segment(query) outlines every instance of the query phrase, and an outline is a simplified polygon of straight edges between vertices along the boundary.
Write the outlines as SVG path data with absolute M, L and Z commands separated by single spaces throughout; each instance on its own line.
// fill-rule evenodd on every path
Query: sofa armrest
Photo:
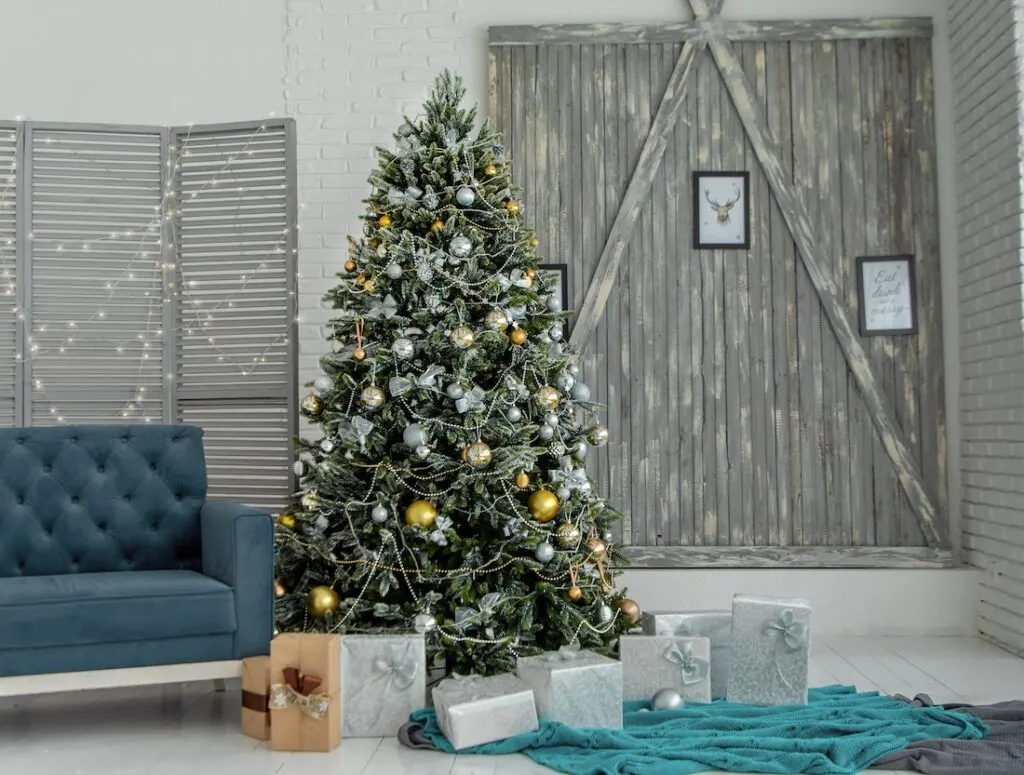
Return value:
M 273 574 L 274 554 L 273 523 L 270 515 L 255 508 L 225 501 L 207 501 L 201 509 L 202 572 L 206 575 L 230 586 L 234 592 L 238 628 L 234 639 L 234 658 L 268 655 L 273 631 Z

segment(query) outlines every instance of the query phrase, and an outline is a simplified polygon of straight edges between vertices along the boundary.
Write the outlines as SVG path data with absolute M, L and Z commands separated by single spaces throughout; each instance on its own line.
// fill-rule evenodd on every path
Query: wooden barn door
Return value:
M 492 115 L 505 135 L 515 183 L 522 187 L 527 219 L 540 236 L 544 260 L 569 264 L 570 304 L 579 310 L 572 341 L 582 347 L 584 376 L 606 411 L 614 442 L 590 464 L 602 490 L 626 514 L 621 533 L 635 564 L 648 566 L 771 565 L 919 566 L 950 563 L 943 511 L 945 484 L 944 404 L 930 25 L 873 34 L 862 26 L 851 40 L 794 25 L 782 39 L 753 39 L 751 29 L 705 48 L 686 25 L 659 28 L 496 28 L 491 30 Z M 915 255 L 919 326 L 915 336 L 860 337 L 857 330 L 856 256 Z M 750 171 L 751 249 L 694 250 L 691 175 L 697 171 Z

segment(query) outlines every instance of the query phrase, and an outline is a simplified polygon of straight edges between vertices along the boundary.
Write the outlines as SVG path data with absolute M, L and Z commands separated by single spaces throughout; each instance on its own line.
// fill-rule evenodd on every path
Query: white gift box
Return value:
M 343 738 L 394 736 L 402 725 L 408 721 L 411 713 L 424 706 L 426 693 L 426 661 L 424 636 L 420 634 L 346 635 L 341 638 L 341 677 L 343 732 Z
M 446 679 L 433 689 L 433 699 L 439 727 L 456 751 L 508 738 L 518 734 L 537 730 L 539 726 L 534 694 L 527 684 L 514 674 L 504 674 L 489 677 L 462 676 Z
M 750 595 L 735 595 L 733 605 L 731 659 L 727 700 L 731 702 L 758 705 L 776 705 L 807 704 L 810 639 L 811 607 L 807 600 L 778 598 Z
M 623 635 L 619 641 L 620 658 L 623 666 L 623 696 L 625 700 L 650 700 L 660 689 L 672 689 L 679 693 L 684 700 L 706 703 L 711 701 L 710 679 L 710 641 L 706 638 L 669 636 Z
M 672 635 L 688 637 L 704 637 L 710 640 L 710 673 L 711 695 L 714 699 L 725 698 L 727 694 L 730 659 L 731 629 L 732 612 L 727 610 L 703 610 L 699 611 L 652 611 L 643 613 L 641 624 L 645 635 Z
M 622 729 L 623 671 L 621 662 L 592 652 L 564 646 L 561 650 L 536 656 L 519 658 L 517 662 L 517 674 L 534 691 L 538 712 L 542 717 L 580 728 L 601 728 Z

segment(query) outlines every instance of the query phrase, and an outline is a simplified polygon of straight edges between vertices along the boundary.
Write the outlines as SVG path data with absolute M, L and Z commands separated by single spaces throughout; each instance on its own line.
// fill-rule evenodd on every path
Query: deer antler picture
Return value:
M 751 213 L 749 207 L 750 180 L 748 171 L 727 172 L 705 171 L 693 173 L 694 248 L 698 250 L 707 249 L 750 249 Z
M 736 203 L 740 200 L 742 193 L 738 184 L 734 184 L 733 187 L 735 195 L 725 203 L 723 204 L 711 198 L 710 189 L 705 188 L 705 197 L 716 213 L 718 223 L 722 225 L 728 224 L 731 219 L 731 212 Z

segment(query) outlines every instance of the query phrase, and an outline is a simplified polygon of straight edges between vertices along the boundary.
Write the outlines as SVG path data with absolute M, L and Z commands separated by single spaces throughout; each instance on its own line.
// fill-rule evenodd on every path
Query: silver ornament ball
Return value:
M 546 424 L 552 427 L 557 427 L 559 423 L 559 419 L 558 415 L 554 413 L 551 413 L 546 416 L 545 421 Z
M 571 496 L 571 492 L 568 487 L 563 486 L 558 489 L 556 494 L 561 502 L 567 501 Z
M 449 247 L 451 254 L 458 258 L 464 258 L 468 256 L 472 249 L 472 244 L 471 240 L 463 235 L 457 235 L 452 239 Z
M 412 423 L 405 427 L 403 434 L 403 441 L 410 448 L 415 449 L 422 445 L 426 444 L 427 438 L 426 433 L 418 423 Z
M 415 451 L 417 455 L 420 459 L 425 459 L 429 456 L 431 452 L 431 448 L 425 444 L 417 446 Z
M 573 363 L 568 366 L 568 371 L 573 377 L 578 376 L 580 372 L 580 368 L 578 364 Z
M 552 439 L 554 435 L 554 429 L 550 426 L 546 424 L 540 426 L 539 433 L 540 438 L 546 441 Z
M 418 633 L 426 633 L 435 629 L 437 625 L 435 617 L 430 614 L 422 613 L 424 614 L 417 614 L 414 618 L 413 624 L 414 630 Z
M 451 383 L 446 389 L 446 393 L 448 397 L 454 400 L 457 400 L 463 397 L 465 392 L 461 385 L 457 383 Z
M 575 447 L 573 453 L 576 458 L 583 461 L 587 456 L 589 452 L 589 445 L 585 440 L 580 440 Z
M 568 373 L 561 373 L 556 379 L 556 384 L 559 389 L 566 393 L 570 392 L 576 383 L 575 377 Z
M 392 262 L 386 267 L 385 272 L 389 278 L 396 280 L 401 278 L 403 274 L 403 269 L 398 263 Z
M 323 375 L 316 378 L 313 382 L 313 390 L 320 396 L 322 396 L 330 391 L 333 385 L 333 382 L 330 377 L 324 376 Z
M 382 524 L 387 521 L 389 514 L 387 508 L 382 505 L 376 505 L 371 512 L 371 519 L 378 524 Z
M 538 561 L 544 563 L 550 562 L 554 558 L 555 554 L 554 547 L 549 543 L 543 542 L 536 547 L 535 556 Z
M 611 542 L 614 537 L 612 531 L 605 531 L 602 535 L 603 540 L 607 543 Z
M 321 450 L 325 453 L 331 453 L 334 449 L 334 443 L 329 439 L 325 439 L 320 442 L 320 446 Z
M 682 696 L 676 691 L 668 688 L 664 688 L 655 693 L 651 701 L 651 710 L 668 710 L 677 709 L 683 707 L 684 703 Z
M 547 300 L 547 306 L 550 311 L 556 313 L 562 311 L 562 305 L 561 300 L 558 295 L 554 294 L 549 296 Z
M 601 425 L 597 425 L 590 431 L 589 438 L 590 443 L 595 447 L 603 447 L 608 443 L 610 435 L 609 430 L 606 426 Z
M 392 346 L 392 351 L 396 358 L 404 360 L 410 358 L 414 353 L 414 346 L 411 340 L 403 337 L 396 340 L 395 341 Z
M 298 476 L 302 476 L 306 473 L 307 467 L 305 462 L 301 460 L 296 460 L 293 464 L 293 470 L 294 474 Z
M 600 624 L 606 624 L 612 621 L 614 615 L 612 609 L 606 605 L 601 605 L 598 610 L 598 620 Z
M 564 334 L 564 330 L 561 323 L 557 323 L 552 325 L 548 331 L 548 333 L 551 339 L 556 341 L 561 340 Z
M 506 414 L 507 417 L 510 422 L 518 422 L 522 419 L 523 415 L 521 410 L 517 407 L 511 407 Z
M 585 383 L 577 382 L 573 387 L 571 393 L 573 399 L 580 402 L 586 402 L 590 400 L 591 396 L 591 392 L 589 388 Z
M 463 207 L 469 207 L 474 203 L 476 194 L 470 187 L 462 186 L 456 193 L 456 200 L 459 205 Z

